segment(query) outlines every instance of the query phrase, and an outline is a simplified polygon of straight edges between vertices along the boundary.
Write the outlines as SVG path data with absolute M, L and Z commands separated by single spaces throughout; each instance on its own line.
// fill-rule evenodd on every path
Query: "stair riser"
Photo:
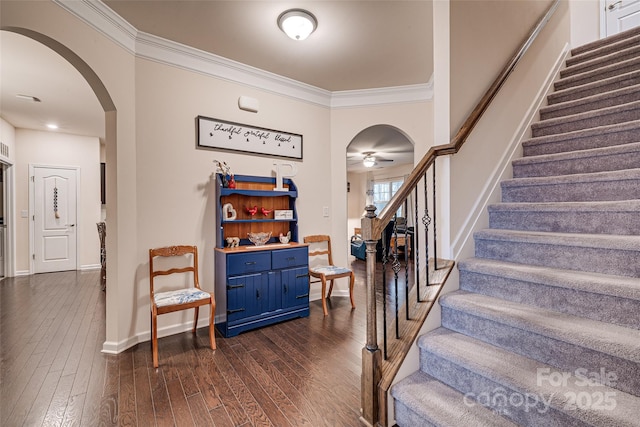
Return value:
M 534 243 L 513 241 L 481 239 L 475 238 L 475 249 L 476 257 L 554 268 L 635 277 L 640 277 L 640 265 L 637 261 L 640 257 L 640 252 L 583 246 L 555 245 L 551 243 Z
M 523 156 L 532 156 L 548 154 L 554 154 L 575 151 L 598 148 L 608 147 L 631 143 L 639 142 L 640 138 L 640 128 L 630 128 L 630 129 L 609 133 L 603 133 L 579 137 L 579 138 L 569 136 L 565 139 L 557 140 L 552 142 L 531 144 L 523 143 Z
M 603 181 L 568 183 L 532 185 L 520 186 L 512 182 L 502 182 L 502 202 L 569 202 L 592 201 L 611 201 L 640 199 L 640 179 L 628 179 L 623 181 Z
M 527 394 L 505 386 L 435 354 L 422 350 L 420 358 L 420 364 L 423 371 L 465 395 L 467 404 L 472 405 L 474 400 L 478 398 L 490 408 L 520 425 L 528 426 L 563 427 L 575 426 L 583 427 L 585 424 L 563 412 L 544 403 L 543 399 L 548 402 L 550 396 L 529 396 L 529 404 L 525 405 L 521 397 L 526 399 Z
M 604 56 L 599 59 L 593 59 L 589 61 L 584 61 L 580 63 L 569 65 L 567 62 L 567 68 L 561 70 L 560 74 L 561 78 L 564 78 L 578 74 L 594 70 L 605 66 L 610 65 L 633 58 L 639 56 L 640 49 L 637 44 L 626 49 L 621 49 L 616 52 L 603 53 Z
M 573 66 L 580 63 L 591 60 L 598 57 L 621 51 L 621 50 L 634 47 L 640 45 L 640 36 L 633 36 L 635 37 L 630 37 L 623 41 L 591 51 L 587 53 L 575 55 L 567 59 L 566 63 L 567 67 Z
M 621 93 L 617 96 L 603 97 L 587 102 L 578 103 L 577 105 L 570 105 L 562 107 L 552 108 L 545 108 L 540 111 L 540 119 L 545 120 L 572 115 L 623 104 L 636 101 L 640 98 L 640 88 L 631 90 Z
M 416 426 L 433 427 L 437 427 L 436 425 L 431 423 L 409 408 L 400 401 L 396 399 L 394 400 L 395 416 L 396 424 L 400 426 Z
M 489 212 L 489 224 L 491 229 L 498 229 L 570 233 L 575 233 L 629 235 L 640 235 L 640 213 L 634 212 L 588 211 L 578 212 L 572 211 L 568 212 L 564 211 L 525 211 L 517 210 L 511 211 L 502 210 Z
M 442 311 L 442 326 L 446 328 L 480 340 L 515 353 L 555 367 L 562 372 L 575 372 L 579 369 L 583 369 L 587 372 L 599 372 L 603 369 L 616 375 L 615 385 L 616 389 L 633 394 L 640 394 L 640 377 L 637 373 L 640 369 L 640 364 L 636 363 L 559 340 L 508 325 L 443 306 Z
M 605 79 L 636 71 L 640 69 L 640 60 L 636 61 L 629 61 L 629 63 L 619 67 L 615 67 L 608 69 L 603 69 L 599 71 L 594 71 L 561 79 L 554 83 L 554 89 L 557 91 L 583 85 Z
M 628 108 L 618 107 L 620 110 L 609 111 L 595 116 L 568 121 L 562 121 L 559 123 L 550 123 L 546 121 L 539 122 L 532 125 L 532 137 L 538 137 L 552 135 L 576 131 L 627 122 L 636 120 L 640 120 L 640 107 Z
M 576 87 L 572 89 L 561 92 L 557 92 L 551 93 L 547 98 L 548 105 L 554 105 L 559 103 L 582 99 L 590 96 L 594 96 L 611 91 L 628 87 L 640 84 L 640 70 L 608 81 L 582 87 Z
M 588 157 L 577 157 L 574 159 L 565 159 L 535 163 L 530 162 L 526 163 L 515 162 L 513 165 L 513 174 L 514 178 L 536 177 L 545 177 L 588 173 L 592 173 L 640 168 L 640 151 L 633 151 L 631 152 L 624 152 L 602 155 L 596 155 Z
M 636 329 L 640 329 L 640 305 L 640 301 L 616 297 L 555 286 L 551 283 L 547 284 L 531 282 L 464 270 L 460 268 L 460 288 L 466 291 L 503 299 L 514 302 L 547 309 Z M 610 308 L 616 306 L 616 311 Z

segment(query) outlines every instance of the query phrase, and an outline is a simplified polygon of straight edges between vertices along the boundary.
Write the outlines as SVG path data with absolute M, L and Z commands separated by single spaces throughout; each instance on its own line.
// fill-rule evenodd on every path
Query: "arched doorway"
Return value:
M 81 58 L 70 49 L 59 42 L 43 34 L 28 29 L 8 26 L 0 28 L 4 32 L 19 35 L 36 42 L 56 53 L 73 67 L 87 83 L 96 98 L 103 113 L 104 135 L 101 139 L 108 148 L 105 153 L 108 170 L 106 175 L 110 198 L 113 202 L 113 207 L 111 211 L 115 213 L 115 187 L 116 179 L 115 175 L 116 167 L 116 137 L 117 133 L 116 124 L 116 110 L 115 105 L 105 86 L 94 70 Z M 113 231 L 111 236 L 107 238 L 107 251 L 112 247 L 115 254 L 116 242 Z M 111 299 L 107 298 L 107 317 L 112 310 L 109 309 Z M 31 67 L 38 67 L 36 57 Z M 15 252 L 15 241 L 11 243 Z M 99 161 L 95 168 L 100 168 Z M 113 223 L 117 224 L 113 216 Z M 110 175 L 109 171 L 115 172 Z
M 373 186 L 377 183 L 389 183 L 392 187 L 394 182 L 400 182 L 412 171 L 414 164 L 414 144 L 401 130 L 391 125 L 381 124 L 368 127 L 359 132 L 351 141 L 347 147 L 347 208 L 348 231 L 350 235 L 355 233 L 355 229 L 360 227 L 360 220 L 366 205 L 373 203 Z

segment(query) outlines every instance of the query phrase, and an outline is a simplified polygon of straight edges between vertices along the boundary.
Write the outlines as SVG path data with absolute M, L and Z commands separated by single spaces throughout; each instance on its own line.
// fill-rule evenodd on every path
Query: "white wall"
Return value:
M 136 66 L 136 103 L 137 155 L 136 176 L 138 216 L 137 223 L 138 252 L 136 256 L 138 266 L 130 297 L 138 303 L 133 306 L 136 335 L 148 332 L 148 297 L 149 289 L 147 269 L 148 248 L 173 244 L 196 244 L 200 250 L 201 269 L 200 278 L 204 290 L 214 291 L 214 249 L 216 245 L 215 219 L 216 211 L 212 174 L 216 168 L 213 160 L 218 159 L 230 165 L 232 173 L 243 175 L 274 176 L 274 161 L 284 161 L 271 157 L 195 148 L 195 116 L 202 115 L 218 119 L 295 133 L 303 135 L 303 159 L 297 163 L 298 173 L 293 179 L 298 188 L 299 236 L 329 232 L 331 219 L 322 217 L 322 207 L 331 205 L 330 170 L 327 166 L 331 160 L 326 141 L 330 140 L 329 109 L 319 106 L 145 60 L 138 60 Z M 259 113 L 251 113 L 239 109 L 237 103 L 242 94 L 259 100 Z M 178 313 L 159 318 L 159 328 L 191 320 L 191 313 Z
M 604 0 L 573 0 L 569 2 L 571 26 L 571 46 L 576 47 L 599 39 L 601 34 L 600 23 L 600 7 L 604 5 Z
M 19 212 L 29 210 L 31 201 L 29 199 L 29 165 L 78 167 L 80 169 L 77 232 L 78 238 L 79 269 L 99 267 L 99 240 L 95 223 L 100 222 L 100 194 L 99 139 L 94 137 L 85 137 L 53 132 L 45 132 L 18 128 L 15 133 L 16 137 L 15 189 L 16 199 L 16 257 L 16 270 L 18 274 L 28 272 L 30 268 L 29 218 L 22 218 Z

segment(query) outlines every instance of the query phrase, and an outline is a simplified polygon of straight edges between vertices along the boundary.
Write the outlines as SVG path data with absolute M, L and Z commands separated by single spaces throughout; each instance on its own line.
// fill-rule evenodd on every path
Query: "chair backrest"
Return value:
M 193 277 L 193 286 L 200 289 L 198 274 L 198 257 L 197 246 L 178 245 L 180 246 L 173 246 L 157 248 L 149 250 L 150 291 L 151 298 L 153 301 L 154 287 L 154 279 L 158 276 L 166 276 L 178 273 L 187 273 L 191 272 Z M 191 254 L 191 264 L 183 267 L 174 267 L 167 269 L 154 269 L 154 259 L 157 257 L 184 257 Z
M 331 243 L 330 236 L 326 235 L 312 235 L 304 237 L 304 243 L 315 244 L 321 244 L 321 246 L 315 245 L 313 250 L 310 246 L 309 251 L 309 258 L 320 256 L 327 255 L 328 265 L 333 265 L 331 250 Z M 322 244 L 326 242 L 326 247 Z

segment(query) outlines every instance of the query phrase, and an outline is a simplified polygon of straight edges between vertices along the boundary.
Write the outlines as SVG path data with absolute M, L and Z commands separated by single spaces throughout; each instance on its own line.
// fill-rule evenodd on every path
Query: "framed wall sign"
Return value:
M 298 159 L 302 159 L 302 153 L 303 139 L 302 135 L 281 131 L 245 125 L 206 117 L 197 116 L 197 148 L 220 150 L 229 150 L 278 157 Z

